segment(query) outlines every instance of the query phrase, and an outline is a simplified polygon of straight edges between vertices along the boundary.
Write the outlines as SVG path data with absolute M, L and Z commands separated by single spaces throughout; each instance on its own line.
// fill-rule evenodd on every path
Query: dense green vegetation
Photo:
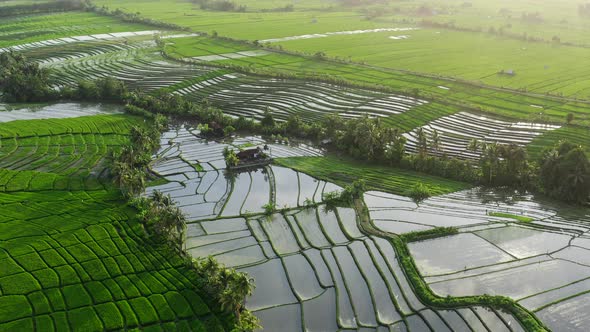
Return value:
M 540 180 L 545 193 L 553 197 L 579 203 L 586 203 L 590 194 L 590 161 L 582 148 L 572 143 L 564 141 L 550 149 L 544 151 L 539 162 L 540 166 Z

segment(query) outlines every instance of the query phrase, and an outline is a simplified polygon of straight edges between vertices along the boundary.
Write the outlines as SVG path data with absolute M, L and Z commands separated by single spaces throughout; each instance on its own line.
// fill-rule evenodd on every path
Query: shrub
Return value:
M 275 212 L 276 212 L 276 204 L 270 202 L 262 206 L 263 210 L 264 208 L 264 214 L 268 216 L 269 216 Z
M 420 202 L 432 196 L 432 192 L 430 188 L 422 183 L 418 182 L 404 194 L 407 196 L 410 197 L 415 201 Z

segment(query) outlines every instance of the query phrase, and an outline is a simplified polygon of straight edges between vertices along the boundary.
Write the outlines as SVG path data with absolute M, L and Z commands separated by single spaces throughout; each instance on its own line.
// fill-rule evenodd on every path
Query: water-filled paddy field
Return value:
M 293 143 L 286 145 L 254 137 L 240 137 L 224 142 L 208 141 L 198 137 L 198 130 L 182 125 L 162 135 L 162 146 L 152 169 L 170 182 L 153 188 L 170 194 L 190 218 L 185 245 L 188 252 L 197 257 L 211 255 L 226 265 L 250 273 L 258 286 L 246 305 L 260 318 L 267 329 L 280 328 L 286 331 L 323 331 L 364 328 L 371 330 L 401 329 L 464 330 L 469 326 L 475 330 L 522 331 L 515 319 L 506 313 L 482 308 L 468 308 L 443 311 L 429 309 L 416 297 L 398 261 L 396 253 L 387 239 L 367 234 L 359 223 L 357 212 L 351 208 L 329 208 L 321 202 L 323 193 L 341 190 L 339 186 L 287 168 L 270 166 L 258 170 L 228 175 L 221 153 L 225 147 L 233 148 L 270 145 L 275 157 L 321 156 L 324 152 L 309 145 Z M 576 318 L 579 311 L 571 309 L 573 305 L 584 305 L 589 288 L 590 262 L 586 257 L 590 247 L 589 212 L 530 196 L 475 188 L 428 199 L 418 204 L 408 198 L 382 192 L 366 192 L 364 199 L 375 227 L 385 232 L 399 234 L 439 227 L 458 227 L 458 235 L 410 243 L 409 248 L 420 272 L 434 292 L 442 296 L 462 296 L 488 294 L 509 296 L 528 309 L 535 312 L 553 329 L 560 330 L 564 320 L 574 321 L 579 331 L 588 327 L 586 320 Z M 265 216 L 263 205 L 274 202 L 281 211 Z

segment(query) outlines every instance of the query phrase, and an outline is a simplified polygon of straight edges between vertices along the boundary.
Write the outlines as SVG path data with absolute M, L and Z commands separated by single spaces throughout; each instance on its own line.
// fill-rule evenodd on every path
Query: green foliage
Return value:
M 247 297 L 251 295 L 255 287 L 254 280 L 245 273 L 229 269 L 217 262 L 214 258 L 210 256 L 211 257 L 198 259 L 193 261 L 193 266 L 198 277 L 204 281 L 205 289 L 206 293 L 217 301 L 223 310 L 234 313 L 238 322 L 241 322 L 241 313 L 245 311 L 244 302 Z M 255 322 L 255 318 L 246 318 L 245 323 L 252 324 Z
M 269 108 L 266 108 L 264 112 L 263 118 L 262 118 L 260 122 L 263 127 L 268 129 L 271 130 L 275 128 L 276 122 Z
M 359 179 L 352 182 L 352 184 L 345 186 L 339 197 L 340 201 L 352 204 L 354 199 L 362 198 L 363 195 L 366 190 L 366 183 L 364 179 Z
M 430 229 L 423 231 L 416 231 L 402 234 L 400 237 L 406 243 L 426 240 L 434 238 L 448 236 L 458 234 L 458 229 L 455 227 L 435 227 L 437 228 Z
M 566 141 L 562 141 L 552 148 L 544 151 L 539 162 L 540 166 L 540 179 L 542 188 L 548 195 L 571 202 L 578 203 L 587 203 L 590 193 L 590 162 L 583 149 L 579 146 Z
M 276 212 L 276 204 L 272 203 L 269 202 L 269 203 L 263 205 L 262 207 L 265 215 L 269 216 Z
M 159 191 L 154 191 L 149 198 L 142 197 L 134 199 L 132 203 L 138 210 L 138 216 L 145 226 L 149 233 L 160 239 L 166 240 L 180 250 L 184 237 L 184 233 L 186 229 L 186 217 L 180 209 L 173 202 L 169 194 L 166 195 Z
M 249 311 L 244 311 L 240 316 L 238 323 L 234 327 L 230 332 L 249 332 L 261 329 L 262 327 L 260 324 L 259 319 L 255 316 Z
M 432 196 L 432 190 L 421 182 L 416 183 L 416 184 L 406 191 L 405 195 L 412 198 L 414 201 L 419 202 L 424 200 Z
M 229 168 L 237 166 L 239 163 L 239 159 L 236 154 L 234 150 L 228 147 L 224 147 L 223 153 L 226 165 Z
M 126 85 L 122 82 L 112 77 L 107 77 L 89 81 L 91 80 L 83 80 L 78 82 L 77 90 L 67 90 L 62 91 L 65 97 L 73 99 L 79 99 L 87 101 L 118 101 L 123 100 L 127 93 Z
M 491 216 L 513 219 L 519 222 L 527 223 L 531 222 L 535 219 L 533 218 L 519 215 L 509 214 L 511 213 L 493 212 L 489 212 L 490 217 Z
M 49 75 L 49 70 L 45 68 L 41 68 L 38 63 L 29 62 L 26 57 L 21 54 L 10 51 L 8 52 L 0 53 L 0 91 L 8 101 L 24 102 L 39 101 L 55 98 L 55 92 L 50 88 Z

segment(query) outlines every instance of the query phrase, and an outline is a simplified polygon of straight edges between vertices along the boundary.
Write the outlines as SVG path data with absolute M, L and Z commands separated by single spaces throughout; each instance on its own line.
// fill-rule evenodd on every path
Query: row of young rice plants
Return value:
M 66 119 L 24 120 L 0 123 L 0 168 L 15 170 L 28 170 L 65 175 L 86 177 L 92 174 L 97 176 L 104 172 L 106 166 L 105 159 L 109 151 L 115 151 L 129 142 L 128 136 L 131 128 L 139 122 L 137 117 L 122 115 L 98 115 Z
M 448 99 L 459 104 L 469 102 L 490 112 L 509 117 L 521 119 L 527 119 L 539 113 L 539 109 L 530 105 L 536 105 L 544 107 L 553 121 L 563 121 L 569 111 L 580 115 L 587 114 L 582 106 L 569 101 L 552 101 L 541 96 L 523 95 L 483 88 L 457 81 L 448 81 L 440 79 L 417 76 L 413 74 L 393 71 L 384 68 L 361 66 L 354 64 L 340 63 L 314 58 L 306 58 L 279 53 L 258 57 L 248 57 L 218 61 L 214 63 L 234 65 L 242 67 L 254 67 L 262 70 L 267 69 L 274 71 L 302 74 L 304 76 L 312 76 L 323 73 L 358 82 L 382 85 L 396 89 L 409 91 L 416 88 L 423 92 L 433 96 Z M 204 39 L 197 42 L 205 51 L 207 44 L 215 44 L 220 42 L 213 39 Z M 190 43 L 179 39 L 175 41 L 181 43 L 175 54 L 191 52 L 187 49 L 182 49 L 182 44 L 193 45 Z M 232 42 L 222 41 L 228 49 Z
M 20 15 L 8 17 L 0 17 L 0 25 L 2 25 L 0 32 L 0 47 L 5 47 L 53 39 L 96 34 L 149 30 L 153 30 L 153 27 L 135 23 L 126 23 L 114 18 L 102 16 L 87 12 L 66 12 L 64 13 L 55 13 L 31 15 Z
M 421 105 L 422 101 L 412 98 L 393 95 L 386 96 L 360 97 L 369 92 L 353 89 L 349 92 L 334 91 L 331 87 L 320 83 L 304 83 L 293 80 L 267 80 L 233 74 L 212 75 L 206 67 L 183 66 L 174 64 L 168 64 L 153 60 L 144 59 L 134 51 L 123 51 L 101 54 L 99 42 L 96 56 L 83 56 L 89 53 L 78 53 L 74 50 L 69 56 L 81 58 L 62 63 L 58 61 L 56 74 L 61 84 L 73 84 L 82 78 L 94 78 L 113 74 L 126 82 L 131 86 L 149 90 L 167 87 L 168 91 L 178 87 L 177 93 L 185 95 L 190 99 L 200 100 L 208 97 L 214 104 L 224 108 L 229 114 L 261 117 L 266 108 L 276 113 L 277 118 L 284 119 L 290 115 L 296 113 L 310 119 L 319 119 L 328 111 L 336 111 L 345 116 L 357 116 L 366 112 L 375 116 L 385 117 L 394 126 L 399 120 L 407 120 L 412 117 L 404 116 L 404 112 L 411 111 L 415 106 L 428 108 L 428 112 L 419 112 L 433 116 L 453 111 L 451 107 L 440 105 Z M 196 73 L 205 80 L 196 77 L 197 83 L 188 84 L 186 78 Z M 96 65 L 95 61 L 99 62 L 109 58 L 110 64 Z M 401 126 L 407 127 L 410 122 L 401 121 Z M 60 59 L 60 55 L 56 55 L 55 59 Z M 420 122 L 411 121 L 412 125 Z
M 153 54 L 155 45 L 153 41 L 139 39 L 123 44 L 119 41 L 106 43 L 92 42 L 70 44 L 59 47 L 48 47 L 36 49 L 25 53 L 53 70 L 52 79 L 56 84 L 64 86 L 71 86 L 82 80 L 90 80 L 105 77 L 113 77 L 124 82 L 131 88 L 147 91 L 164 88 L 207 73 L 210 69 L 200 66 L 185 65 L 165 60 L 160 56 Z
M 96 176 L 107 166 L 101 162 L 108 153 L 128 144 L 130 127 L 144 124 L 140 118 L 126 115 L 97 115 L 76 118 L 15 121 L 0 124 L 0 133 L 3 145 L 18 151 L 3 156 L 2 162 L 21 166 L 22 170 L 0 169 L 0 263 L 3 267 L 0 272 L 0 329 L 9 331 L 42 329 L 57 331 L 80 330 L 89 331 L 134 329 L 151 330 L 222 331 L 227 329 L 228 318 L 200 292 L 202 282 L 177 253 L 165 245 L 152 242 L 135 216 L 136 211 L 124 204 L 122 195 L 110 185 L 99 182 Z M 27 170 L 27 159 L 32 168 L 39 168 L 38 162 L 47 158 L 54 146 L 60 149 L 56 158 L 62 158 L 61 163 L 43 163 L 49 168 L 42 172 Z M 72 159 L 69 154 L 75 151 L 84 152 Z M 15 141 L 14 146 L 3 144 Z
M 31 330 L 35 329 L 96 331 L 140 328 L 203 331 L 221 331 L 224 326 L 195 288 L 199 282 L 178 256 L 165 247 L 160 247 L 146 240 L 132 210 L 123 205 L 118 192 L 102 190 L 64 191 L 54 190 L 38 193 L 23 191 L 0 195 L 1 214 L 0 219 L 2 255 L 0 259 L 4 268 L 0 273 L 0 298 L 5 305 L 0 315 L 0 329 L 5 330 Z

